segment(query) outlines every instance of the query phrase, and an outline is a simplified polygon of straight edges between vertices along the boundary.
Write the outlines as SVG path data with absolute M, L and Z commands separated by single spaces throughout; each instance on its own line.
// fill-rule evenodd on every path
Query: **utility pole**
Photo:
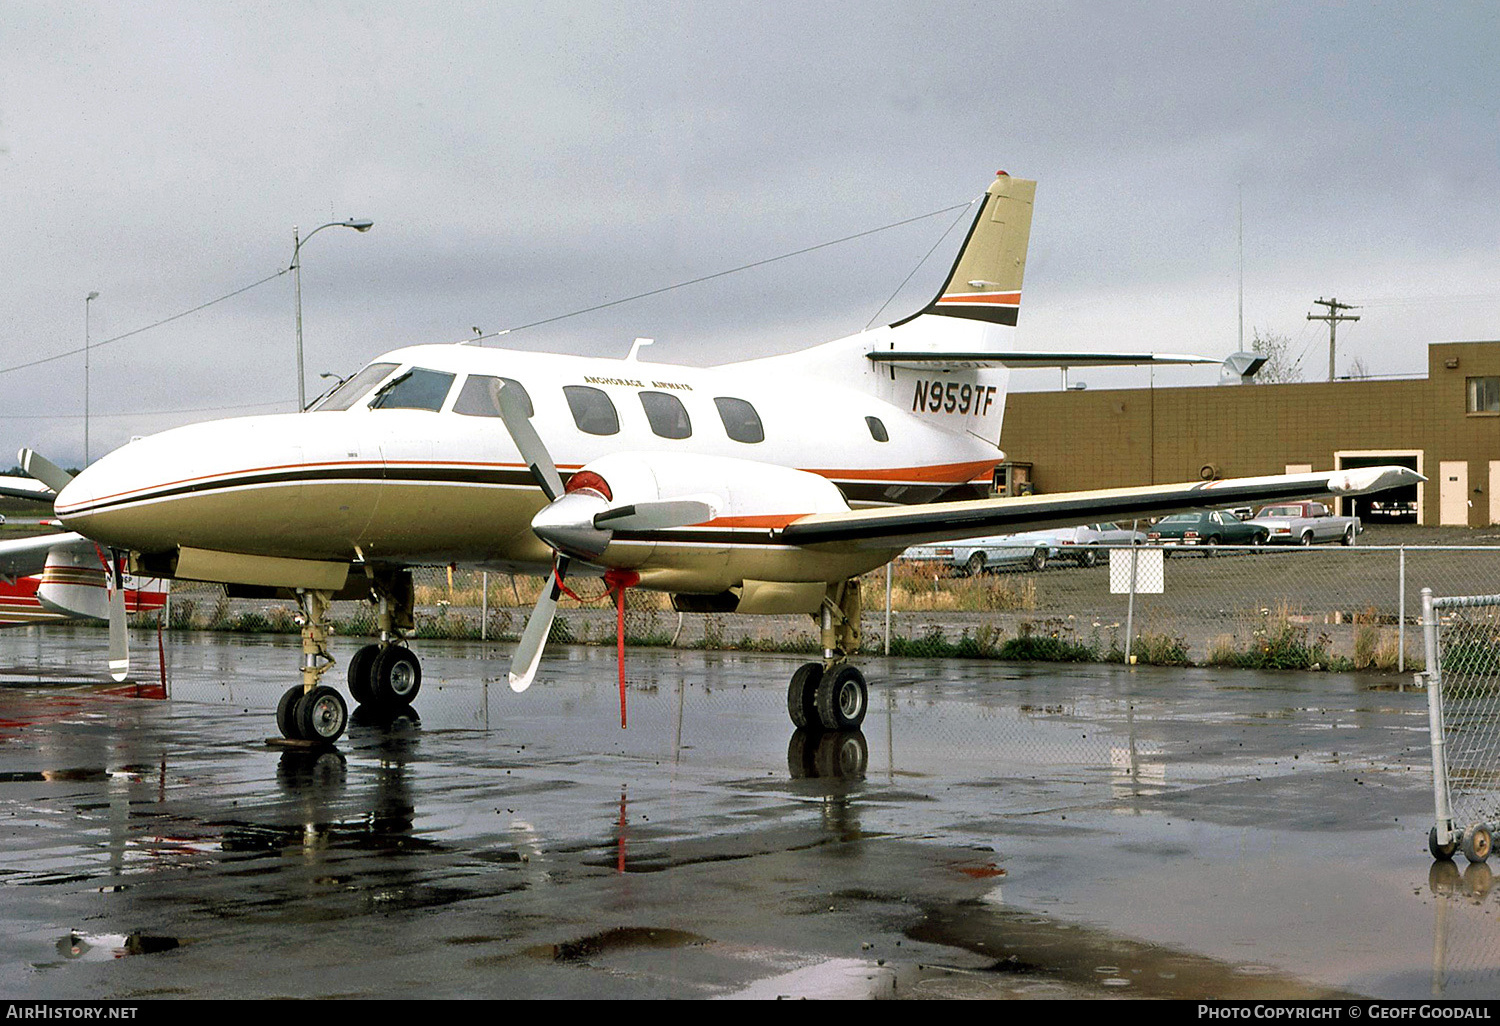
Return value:
M 1322 315 L 1308 314 L 1306 319 L 1326 321 L 1329 325 L 1330 331 L 1329 367 L 1328 380 L 1331 382 L 1335 380 L 1335 363 L 1336 329 L 1337 323 L 1341 321 L 1360 321 L 1360 316 L 1342 314 L 1338 311 L 1357 309 L 1358 307 L 1340 303 L 1334 298 L 1325 300 L 1320 298 L 1313 303 L 1326 307 L 1328 312 Z

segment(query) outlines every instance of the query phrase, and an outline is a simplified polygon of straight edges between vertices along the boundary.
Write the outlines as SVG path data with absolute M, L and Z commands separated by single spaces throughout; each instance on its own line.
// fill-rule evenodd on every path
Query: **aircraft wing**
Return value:
M 0 496 L 15 497 L 43 502 L 52 502 L 56 497 L 56 492 L 50 487 L 40 481 L 8 475 L 0 474 Z
M 1410 485 L 1426 479 L 1405 467 L 1373 467 L 1332 472 L 1233 479 L 930 504 L 810 515 L 789 523 L 776 534 L 779 541 L 804 546 L 826 545 L 897 549 L 921 543 L 1104 521 L 1125 521 L 1199 508 L 1218 508 L 1326 495 L 1357 495 Z
M 0 541 L 0 576 L 8 579 L 40 573 L 44 569 L 48 555 L 56 546 L 86 546 L 91 550 L 94 544 L 77 533 L 59 533 L 4 541 Z

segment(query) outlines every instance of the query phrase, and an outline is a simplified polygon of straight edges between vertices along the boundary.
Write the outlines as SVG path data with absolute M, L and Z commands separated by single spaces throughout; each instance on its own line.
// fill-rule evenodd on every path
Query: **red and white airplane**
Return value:
M 121 572 L 117 588 L 113 571 L 118 567 L 109 551 L 75 533 L 61 533 L 0 542 L 0 627 L 55 623 L 82 619 L 111 621 L 111 610 L 119 594 L 119 637 L 111 637 L 111 673 L 120 681 L 128 669 L 128 648 L 123 629 L 123 616 L 163 610 L 170 582 L 160 579 L 145 579 Z M 19 490 L 0 483 L 0 493 L 19 494 Z
M 349 690 L 359 702 L 399 708 L 420 688 L 421 664 L 402 638 L 413 626 L 411 566 L 455 564 L 552 575 L 513 655 L 510 680 L 518 692 L 532 683 L 566 575 L 602 574 L 621 606 L 627 586 L 666 591 L 683 610 L 811 614 L 820 625 L 825 658 L 798 668 L 789 685 L 788 707 L 793 723 L 834 730 L 858 727 L 868 706 L 866 682 L 849 660 L 859 649 L 859 576 L 883 565 L 913 543 L 1215 506 L 1381 490 L 1415 480 L 1401 467 L 1002 498 L 979 498 L 1002 454 L 998 447 L 1009 367 L 1221 362 L 1189 355 L 1024 352 L 1013 346 L 1036 183 L 1000 174 L 987 189 L 943 289 L 924 308 L 894 323 L 788 355 L 701 368 L 617 359 L 553 355 L 462 345 L 417 345 L 381 355 L 307 412 L 196 424 L 140 439 L 107 455 L 71 480 L 53 475 L 56 514 L 70 530 L 129 555 L 137 574 L 226 583 L 232 594 L 295 593 L 304 611 L 302 683 L 289 689 L 279 706 L 278 724 L 286 737 L 333 741 L 348 720 L 344 698 L 318 680 L 329 665 L 327 607 L 336 597 L 366 597 L 379 608 L 380 638 L 349 660 Z

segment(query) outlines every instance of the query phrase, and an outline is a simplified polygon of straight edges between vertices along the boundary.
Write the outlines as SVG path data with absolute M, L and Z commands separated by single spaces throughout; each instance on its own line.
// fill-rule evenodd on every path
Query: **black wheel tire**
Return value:
M 811 662 L 802 665 L 795 671 L 790 680 L 787 696 L 787 707 L 790 719 L 797 728 L 818 728 L 819 722 L 816 707 L 816 690 L 823 671 L 822 663 Z
M 1310 547 L 1313 543 L 1313 536 L 1311 532 L 1304 532 L 1300 539 L 1300 544 L 1305 547 Z
M 1089 546 L 1082 554 L 1079 560 L 1081 566 L 1090 568 L 1096 565 L 1099 561 L 1099 553 L 1093 546 Z
M 1028 562 L 1030 567 L 1034 572 L 1039 572 L 1045 569 L 1048 559 L 1046 549 L 1036 549 Z
M 1205 543 L 1204 554 L 1206 558 L 1212 558 L 1218 554 L 1217 547 L 1220 543 L 1220 538 L 1217 536 L 1210 536 Z
M 334 688 L 320 685 L 309 692 L 296 705 L 296 720 L 303 739 L 328 744 L 334 743 L 343 733 L 348 723 L 348 710 L 343 698 Z
M 1257 532 L 1252 537 L 1250 543 L 1253 547 L 1261 547 L 1267 542 L 1268 535 Z
M 276 712 L 276 720 L 278 728 L 283 737 L 290 740 L 301 740 L 302 736 L 296 714 L 297 706 L 304 693 L 304 687 L 299 684 L 288 689 L 279 700 Z
M 380 651 L 379 644 L 370 644 L 359 648 L 349 660 L 347 672 L 347 679 L 350 693 L 356 703 L 362 705 L 371 703 L 373 699 L 372 671 L 374 662 Z
M 792 779 L 803 779 L 815 777 L 817 773 L 813 759 L 817 746 L 817 741 L 823 734 L 815 728 L 799 727 L 790 738 L 787 753 L 788 771 Z
M 383 710 L 392 711 L 411 706 L 421 688 L 421 671 L 420 662 L 414 653 L 404 647 L 396 645 L 386 645 L 376 654 L 371 669 L 372 704 Z
M 856 667 L 846 665 L 829 674 L 825 673 L 817 684 L 815 700 L 818 721 L 825 731 L 856 731 L 862 723 L 868 707 L 868 691 L 865 680 Z
M 1428 844 L 1430 852 L 1433 858 L 1442 861 L 1451 861 L 1458 849 L 1459 843 L 1457 838 L 1453 838 L 1445 845 L 1438 845 L 1436 826 L 1429 830 Z
M 1356 532 L 1354 526 L 1350 525 L 1346 530 L 1341 540 L 1341 545 L 1346 546 L 1354 546 Z
M 980 552 L 975 552 L 970 556 L 965 565 L 965 572 L 968 577 L 977 577 L 983 574 L 986 562 L 984 553 Z
M 818 738 L 813 758 L 816 777 L 827 779 L 854 780 L 862 779 L 865 775 L 868 762 L 868 745 L 861 731 L 826 732 Z

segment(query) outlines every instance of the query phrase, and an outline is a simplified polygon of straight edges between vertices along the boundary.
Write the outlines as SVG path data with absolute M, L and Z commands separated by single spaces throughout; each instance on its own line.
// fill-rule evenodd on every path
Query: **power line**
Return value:
M 735 267 L 644 292 L 505 329 L 483 337 L 495 337 L 616 306 L 769 264 L 861 238 L 928 218 L 971 206 L 971 201 L 950 206 L 829 241 L 809 246 L 777 256 L 758 260 Z
M 138 417 L 250 409 L 287 406 L 286 402 L 264 402 L 248 404 L 228 405 L 180 409 L 180 408 L 109 413 L 95 413 L 91 415 L 96 418 Z M 25 421 L 59 419 L 82 419 L 83 414 L 0 414 L 0 420 L 20 420 Z
M 248 291 L 275 279 L 288 272 L 290 268 L 278 271 L 266 277 L 217 298 L 144 326 L 99 342 L 12 366 L 0 368 L 0 374 L 37 366 L 82 353 L 87 349 L 97 349 L 158 327 L 202 310 Z

